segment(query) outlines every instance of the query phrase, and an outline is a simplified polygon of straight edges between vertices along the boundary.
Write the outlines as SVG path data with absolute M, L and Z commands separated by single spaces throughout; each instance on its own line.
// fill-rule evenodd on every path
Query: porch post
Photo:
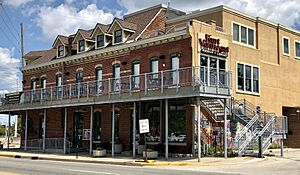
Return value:
M 64 154 L 68 153 L 67 152 L 67 145 L 68 147 L 67 142 L 67 138 L 66 140 L 67 134 L 67 107 L 65 107 L 64 112 Z
M 169 118 L 168 111 L 168 99 L 165 99 L 165 157 L 167 161 L 168 159 L 168 116 Z
M 25 137 L 24 150 L 27 151 L 27 144 L 28 130 L 28 112 L 26 109 L 25 118 Z
M 114 135 L 115 135 L 114 131 L 115 127 L 115 104 L 113 104 L 112 107 L 112 157 L 114 157 L 114 144 L 115 140 Z
M 14 137 L 17 137 L 17 132 L 18 134 L 17 130 L 18 120 L 18 115 L 16 115 L 15 118 L 15 124 L 14 133 Z
M 92 151 L 93 147 L 92 149 L 93 139 L 93 106 L 91 106 L 90 113 L 91 111 L 90 116 L 90 148 L 89 149 L 91 150 L 89 150 L 91 157 L 92 155 Z
M 195 141 L 195 137 L 194 139 L 195 133 L 195 116 L 196 112 L 195 114 L 195 109 L 193 105 L 192 116 L 192 127 L 191 125 L 192 129 L 192 134 L 191 132 L 192 136 L 192 156 L 195 157 L 195 143 L 194 145 Z
M 47 118 L 46 113 L 46 109 L 44 109 L 44 115 L 43 130 L 43 152 L 45 152 L 46 144 L 45 146 L 46 143 L 46 139 L 45 141 L 46 137 L 46 116 Z
M 11 114 L 9 111 L 8 125 L 8 130 L 7 134 L 8 138 L 7 143 L 7 147 L 8 151 L 10 148 L 9 144 L 10 146 L 10 132 L 11 126 L 10 128 L 11 122 Z
M 136 102 L 132 103 L 134 104 L 133 113 L 133 158 L 135 158 L 136 154 Z
M 201 119 L 200 104 L 200 98 L 198 95 L 197 100 L 197 124 L 198 128 L 197 132 L 198 138 L 197 136 L 197 141 L 198 157 L 198 162 L 200 162 L 201 156 L 201 127 L 200 122 L 201 124 Z
M 226 109 L 226 105 L 227 99 L 224 99 L 224 157 L 226 160 L 227 156 L 227 120 Z

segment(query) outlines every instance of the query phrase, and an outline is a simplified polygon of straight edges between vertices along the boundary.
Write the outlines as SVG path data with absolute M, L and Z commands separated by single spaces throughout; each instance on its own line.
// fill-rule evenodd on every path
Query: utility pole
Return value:
M 21 52 L 22 66 L 20 67 L 24 68 L 24 41 L 23 37 L 24 39 L 23 34 L 23 25 L 21 22 L 20 26 L 21 34 Z

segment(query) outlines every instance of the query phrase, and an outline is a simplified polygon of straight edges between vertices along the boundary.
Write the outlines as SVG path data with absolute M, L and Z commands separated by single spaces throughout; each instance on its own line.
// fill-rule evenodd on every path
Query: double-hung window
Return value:
M 174 85 L 178 85 L 179 83 L 179 57 L 176 55 L 178 54 L 174 55 L 171 58 L 171 72 L 172 76 L 171 77 L 173 86 Z
M 83 39 L 79 41 L 78 44 L 78 52 L 81 52 L 85 51 L 85 41 Z
M 57 57 L 63 57 L 64 55 L 64 47 L 65 46 L 61 45 L 59 47 L 58 45 Z
M 254 33 L 254 29 L 251 28 L 246 26 L 235 23 L 233 23 L 232 28 L 232 36 L 233 41 L 241 43 L 245 45 L 248 45 L 252 47 L 254 46 L 255 37 Z
M 300 59 L 300 42 L 299 41 L 295 41 L 295 58 Z
M 113 91 L 119 91 L 121 87 L 120 80 L 121 82 L 120 77 L 120 72 L 121 74 L 120 70 L 121 72 L 120 68 L 120 64 L 117 63 L 113 65 Z
M 115 44 L 123 42 L 122 41 L 122 30 L 117 30 L 116 32 L 115 30 L 114 38 L 114 42 Z
M 285 37 L 283 37 L 283 54 L 289 56 L 290 54 L 290 43 L 289 38 Z
M 104 38 L 104 34 L 100 34 L 102 35 L 98 35 L 97 38 L 97 47 L 99 48 L 100 47 L 104 47 L 104 41 L 105 43 Z
M 137 89 L 139 88 L 140 80 L 140 65 L 139 61 L 133 61 L 132 64 L 132 87 L 133 89 Z
M 97 84 L 96 82 L 97 88 L 97 92 L 98 94 L 102 93 L 103 86 L 102 83 L 103 85 L 102 80 L 102 67 L 97 67 L 96 70 L 96 78 Z
M 242 63 L 238 63 L 237 66 L 237 90 L 240 92 L 248 92 L 258 94 L 259 92 L 260 87 L 259 74 L 259 67 L 251 65 L 244 64 Z
M 150 64 L 150 68 L 149 83 L 150 88 L 153 87 L 154 87 L 158 86 L 159 82 L 158 83 L 159 73 L 158 75 L 159 67 L 158 69 L 159 64 L 158 59 L 157 57 L 152 57 L 154 58 L 151 58 Z

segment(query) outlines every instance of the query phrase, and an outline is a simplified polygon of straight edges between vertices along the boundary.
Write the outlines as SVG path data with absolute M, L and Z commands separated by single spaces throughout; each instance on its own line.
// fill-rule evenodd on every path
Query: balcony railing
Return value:
M 140 97 L 151 96 L 150 92 L 158 91 L 160 96 L 167 95 L 172 96 L 180 92 L 180 89 L 187 88 L 183 94 L 201 93 L 205 93 L 225 95 L 231 95 L 231 72 L 224 70 L 217 70 L 218 74 L 210 73 L 210 78 L 205 75 L 207 68 L 203 67 L 190 67 L 173 70 L 169 70 L 152 73 L 147 73 L 136 75 L 123 76 L 119 78 L 110 78 L 99 81 L 84 82 L 54 87 L 50 87 L 43 89 L 39 89 L 23 91 L 20 100 L 20 104 L 9 104 L 3 97 L 0 109 L 6 106 L 35 104 L 42 105 L 48 102 L 57 101 L 64 101 L 78 99 L 93 99 L 97 102 L 97 98 L 105 96 L 109 99 L 113 96 L 121 97 L 125 95 L 127 99 L 134 94 L 139 94 L 134 97 Z M 169 94 L 165 91 L 172 89 L 174 93 Z

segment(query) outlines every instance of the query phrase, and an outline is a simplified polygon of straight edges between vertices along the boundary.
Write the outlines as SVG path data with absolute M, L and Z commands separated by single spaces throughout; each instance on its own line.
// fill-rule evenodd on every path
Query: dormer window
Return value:
M 100 47 L 104 47 L 104 41 L 105 43 L 104 38 L 104 34 L 100 34 L 102 35 L 98 35 L 97 38 L 97 47 L 99 48 Z
M 114 41 L 115 44 L 118 43 L 122 42 L 122 30 L 117 30 L 116 32 L 115 30 Z
M 58 58 L 64 56 L 64 47 L 65 46 L 61 45 L 58 47 L 57 56 Z
M 78 43 L 78 52 L 82 52 L 85 51 L 85 42 L 82 38 L 82 40 L 79 40 Z

